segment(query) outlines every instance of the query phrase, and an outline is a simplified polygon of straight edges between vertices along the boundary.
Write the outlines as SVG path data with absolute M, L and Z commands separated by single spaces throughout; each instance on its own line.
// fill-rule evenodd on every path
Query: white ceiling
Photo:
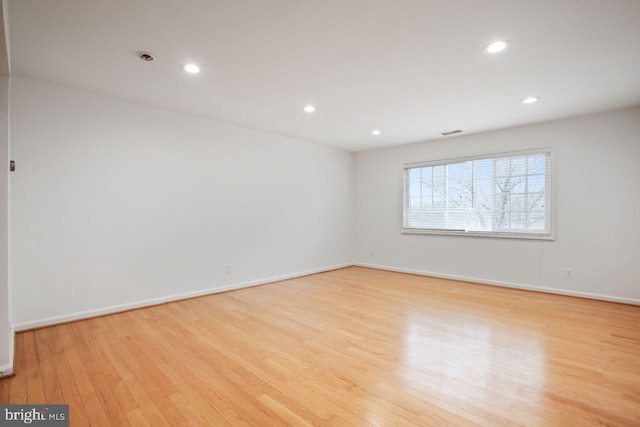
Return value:
M 46 80 L 191 114 L 202 116 L 355 151 L 440 138 L 442 132 L 461 128 L 465 134 L 640 104 L 640 0 L 128 0 L 9 0 L 11 74 Z M 511 49 L 496 57 L 483 54 L 482 47 L 498 38 L 511 40 Z M 203 68 L 198 76 L 186 75 L 179 66 L 191 60 Z M 150 51 L 158 59 L 148 64 L 135 57 L 138 50 Z M 525 105 L 519 101 L 530 94 L 543 97 L 539 104 Z M 318 108 L 314 115 L 303 114 L 302 107 L 309 102 Z M 384 133 L 376 138 L 370 133 L 375 127 Z

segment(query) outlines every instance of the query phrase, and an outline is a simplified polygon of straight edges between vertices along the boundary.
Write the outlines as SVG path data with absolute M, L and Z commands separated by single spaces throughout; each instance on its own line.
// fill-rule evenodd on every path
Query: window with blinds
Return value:
M 507 237 L 542 238 L 553 238 L 552 203 L 552 148 L 496 154 L 487 156 L 408 164 L 404 164 L 403 232 L 448 234 L 481 235 Z

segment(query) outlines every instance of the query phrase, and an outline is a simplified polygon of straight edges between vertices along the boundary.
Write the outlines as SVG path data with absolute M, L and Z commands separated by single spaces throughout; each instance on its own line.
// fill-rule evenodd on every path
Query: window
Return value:
M 552 148 L 540 149 L 466 158 L 408 164 L 404 164 L 403 232 L 532 238 L 553 239 L 553 227 L 551 203 Z

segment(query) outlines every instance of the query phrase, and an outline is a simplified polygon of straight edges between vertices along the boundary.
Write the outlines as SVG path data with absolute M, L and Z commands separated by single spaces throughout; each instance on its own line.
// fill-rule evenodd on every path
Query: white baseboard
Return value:
M 369 268 L 398 272 L 425 276 L 477 283 L 482 284 L 528 290 L 570 296 L 635 305 L 640 305 L 640 299 L 612 296 L 608 295 L 566 290 L 557 288 L 539 286 L 535 286 L 510 282 L 483 279 L 475 277 L 462 276 L 417 270 L 367 263 L 355 262 L 354 265 Z
M 4 365 L 0 366 L 0 379 L 12 376 L 13 372 L 13 368 L 12 364 L 6 364 L 8 365 Z
M 345 263 L 336 265 L 284 275 L 262 279 L 244 282 L 230 285 L 185 293 L 150 299 L 89 310 L 57 316 L 17 323 L 13 324 L 13 328 L 18 332 L 73 321 L 110 314 L 175 301 L 201 296 L 213 294 L 280 281 L 352 266 L 352 263 Z
M 15 333 L 13 325 L 10 325 L 9 330 L 9 363 L 4 365 L 0 365 L 0 379 L 12 376 L 13 372 L 14 350 Z
M 535 286 L 510 282 L 491 280 L 467 276 L 462 276 L 382 265 L 367 263 L 356 262 L 336 265 L 284 275 L 251 281 L 186 293 L 173 295 L 117 305 L 24 322 L 13 323 L 11 333 L 23 331 L 78 320 L 130 310 L 175 301 L 255 286 L 304 276 L 348 267 L 354 265 L 369 268 L 440 278 L 470 282 L 482 284 L 535 291 L 614 302 L 636 305 L 640 306 L 640 299 L 622 297 L 566 290 L 557 288 Z M 0 367 L 0 373 L 6 369 L 12 370 L 12 364 Z

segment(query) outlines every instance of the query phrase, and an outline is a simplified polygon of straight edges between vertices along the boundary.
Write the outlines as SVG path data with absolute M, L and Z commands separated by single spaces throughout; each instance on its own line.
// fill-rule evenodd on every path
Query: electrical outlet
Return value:
M 574 273 L 572 268 L 565 268 L 564 271 L 564 278 L 566 279 L 570 279 L 574 278 Z
M 232 271 L 232 266 L 231 264 L 227 264 L 226 267 L 226 273 L 230 274 Z

